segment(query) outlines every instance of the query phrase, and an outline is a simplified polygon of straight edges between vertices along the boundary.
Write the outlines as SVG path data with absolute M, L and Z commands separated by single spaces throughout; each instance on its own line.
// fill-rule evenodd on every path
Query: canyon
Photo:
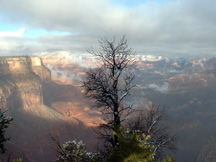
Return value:
M 131 71 L 135 76 L 134 82 L 136 86 L 132 91 L 130 96 L 126 100 L 125 104 L 133 104 L 134 109 L 143 109 L 147 105 L 151 104 L 160 105 L 167 108 L 168 112 L 168 120 L 164 122 L 169 126 L 172 133 L 176 134 L 178 138 L 177 143 L 178 150 L 176 153 L 172 153 L 177 161 L 182 161 L 186 162 L 197 161 L 201 159 L 208 159 L 207 156 L 212 155 L 209 149 L 204 148 L 212 148 L 212 145 L 208 146 L 210 142 L 208 142 L 215 134 L 216 108 L 215 110 L 216 100 L 216 58 L 166 58 L 160 56 L 142 55 L 137 55 L 135 64 Z M 94 63 L 97 58 L 91 59 L 94 57 L 87 55 L 81 55 L 79 56 L 71 54 L 72 55 L 51 55 L 41 56 L 45 65 L 52 71 L 52 78 L 60 84 L 71 84 L 78 88 L 81 92 L 82 90 L 79 86 L 82 79 L 89 66 L 89 60 L 93 60 L 94 67 L 98 65 Z
M 91 107 L 91 102 L 84 97 L 80 86 L 82 81 L 88 68 L 97 66 L 97 60 L 88 55 L 45 55 L 39 57 L 35 56 L 5 57 L 0 57 L 0 92 L 2 108 L 6 111 L 8 116 L 12 116 L 14 120 L 7 131 L 7 134 L 11 136 L 11 140 L 7 144 L 8 150 L 12 152 L 14 157 L 21 157 L 26 161 L 52 161 L 56 158 L 54 145 L 50 139 L 50 134 L 54 135 L 58 135 L 62 143 L 69 140 L 78 139 L 82 139 L 86 144 L 87 149 L 95 150 L 97 142 L 92 127 L 103 121 L 100 113 Z M 208 156 L 213 156 L 210 150 L 214 149 L 210 142 L 214 139 L 216 116 L 216 58 L 204 59 L 206 58 L 192 59 L 181 58 L 177 59 L 164 58 L 160 56 L 155 57 L 150 56 L 137 56 L 135 65 L 131 71 L 135 76 L 134 83 L 137 85 L 126 100 L 125 104 L 133 104 L 135 109 L 142 109 L 147 105 L 152 104 L 158 104 L 167 107 L 169 118 L 166 122 L 171 129 L 169 130 L 178 136 L 178 140 L 177 144 L 179 149 L 174 155 L 177 161 L 182 161 L 189 162 L 204 159 L 208 159 Z
M 89 108 L 89 104 L 78 89 L 71 85 L 59 85 L 51 80 L 51 71 L 46 67 L 44 65 L 40 57 L 34 56 L 29 57 L 27 56 L 22 56 L 18 57 L 0 57 L 0 86 L 1 108 L 6 114 L 14 119 L 7 131 L 7 135 L 11 136 L 11 140 L 6 145 L 8 152 L 11 152 L 13 158 L 22 157 L 24 161 L 47 161 L 45 162 L 53 161 L 56 157 L 53 147 L 55 147 L 50 139 L 50 135 L 58 135 L 61 141 L 63 142 L 74 139 L 81 139 L 85 141 L 87 148 L 94 149 L 96 141 L 91 128 L 89 127 L 97 125 L 96 123 L 102 120 L 99 113 Z

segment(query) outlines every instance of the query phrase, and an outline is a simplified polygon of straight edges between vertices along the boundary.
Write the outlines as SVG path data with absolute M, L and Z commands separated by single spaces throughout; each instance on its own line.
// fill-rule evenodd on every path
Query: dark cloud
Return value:
M 171 1 L 161 4 L 151 1 L 139 6 L 131 8 L 126 8 L 113 5 L 111 0 L 61 0 L 21 0 L 14 0 L 6 1 L 0 0 L 0 13 L 5 21 L 20 24 L 28 28 L 39 28 L 49 30 L 70 32 L 73 34 L 60 36 L 52 35 L 48 35 L 30 40 L 23 38 L 19 40 L 13 40 L 17 43 L 8 46 L 13 52 L 17 50 L 31 53 L 50 52 L 66 50 L 72 52 L 79 51 L 80 53 L 85 52 L 89 48 L 96 45 L 98 39 L 105 37 L 111 38 L 114 34 L 118 37 L 125 34 L 131 44 L 138 53 L 145 54 L 150 54 L 172 56 L 184 56 L 189 55 L 193 57 L 205 55 L 215 56 L 216 52 L 215 48 L 216 34 L 216 1 L 212 0 L 199 1 L 195 0 L 181 0 Z

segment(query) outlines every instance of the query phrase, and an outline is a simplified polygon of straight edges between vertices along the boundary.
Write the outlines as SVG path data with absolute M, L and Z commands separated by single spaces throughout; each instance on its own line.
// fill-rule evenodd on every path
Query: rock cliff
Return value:
M 88 105 L 84 99 L 79 89 L 71 85 L 61 85 L 57 84 L 51 80 L 51 71 L 45 67 L 40 57 L 33 56 L 31 57 L 25 56 L 19 57 L 0 57 L 0 107 L 7 111 L 7 115 L 12 116 L 14 120 L 7 130 L 7 134 L 11 136 L 11 140 L 7 143 L 8 152 L 13 152 L 12 158 L 22 157 L 24 161 L 43 161 L 50 162 L 55 160 L 55 152 L 51 148 L 53 145 L 50 139 L 50 134 L 54 135 L 57 134 L 63 142 L 73 139 L 81 139 L 85 141 L 87 147 L 93 148 L 95 142 L 95 138 L 93 135 L 92 129 L 87 127 L 100 119 L 98 114 L 88 108 Z
M 215 162 L 216 156 L 216 136 L 212 136 L 204 146 L 203 145 L 202 151 L 201 151 L 197 160 L 197 162 Z
M 51 74 L 50 70 L 45 67 L 42 62 L 41 58 L 33 56 L 34 57 L 23 56 L 21 57 L 0 57 L 0 96 L 3 108 L 17 109 L 22 108 L 26 110 L 36 106 L 36 105 L 39 106 L 43 104 L 42 86 L 41 83 L 43 82 L 47 82 L 51 81 Z

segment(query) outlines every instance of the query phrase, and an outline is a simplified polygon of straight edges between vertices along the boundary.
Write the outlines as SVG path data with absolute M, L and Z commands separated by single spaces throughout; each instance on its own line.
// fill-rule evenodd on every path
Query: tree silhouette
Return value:
M 10 139 L 10 137 L 8 137 L 5 135 L 6 127 L 7 129 L 10 123 L 13 119 L 10 117 L 5 116 L 5 112 L 2 112 L 1 108 L 0 111 L 0 153 L 3 154 L 5 153 L 6 149 L 4 146 L 4 143 Z
M 119 129 L 118 128 L 130 113 L 132 105 L 128 105 L 126 106 L 123 102 L 126 96 L 130 94 L 131 89 L 135 86 L 132 82 L 135 77 L 129 71 L 134 62 L 134 53 L 128 43 L 124 36 L 117 42 L 114 37 L 112 40 L 105 39 L 99 40 L 100 48 L 100 52 L 95 52 L 92 48 L 89 52 L 97 57 L 99 65 L 96 69 L 89 69 L 86 73 L 86 77 L 83 81 L 82 87 L 84 88 L 86 97 L 94 100 L 94 106 L 100 110 L 105 116 L 106 123 L 100 124 L 98 131 L 100 138 L 105 140 L 105 142 L 109 142 L 114 148 L 118 142 L 118 137 L 109 132 Z
M 164 122 L 166 119 L 167 121 L 167 113 L 166 115 L 167 110 L 166 108 L 159 106 L 161 105 L 156 106 L 153 104 L 146 107 L 146 108 L 139 111 L 135 112 L 134 117 L 133 117 L 129 120 L 128 121 L 127 126 L 130 130 L 135 131 L 139 130 L 139 133 L 152 136 L 152 137 L 149 141 L 153 146 L 154 144 L 154 155 L 156 159 L 159 159 L 163 157 L 165 149 L 175 152 L 177 150 L 176 145 L 176 136 L 170 133 L 169 126 L 168 128 Z

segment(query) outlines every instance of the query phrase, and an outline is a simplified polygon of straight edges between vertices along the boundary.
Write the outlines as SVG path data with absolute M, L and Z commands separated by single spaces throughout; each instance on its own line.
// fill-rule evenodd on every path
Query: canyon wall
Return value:
M 88 104 L 83 97 L 82 94 L 78 88 L 72 85 L 61 85 L 56 83 L 51 80 L 51 71 L 45 67 L 40 57 L 34 56 L 20 56 L 18 57 L 0 57 L 0 109 L 6 110 L 6 115 L 10 116 L 14 119 L 10 125 L 6 132 L 12 138 L 6 144 L 9 153 L 13 152 L 12 158 L 21 158 L 25 161 L 31 162 L 40 161 L 53 162 L 56 157 L 55 152 L 52 148 L 53 144 L 50 139 L 50 135 L 58 135 L 62 143 L 63 142 L 75 139 L 81 139 L 86 143 L 86 147 L 92 149 L 96 145 L 95 137 L 91 128 L 88 127 L 100 119 L 97 113 L 88 108 Z
M 1 102 L 3 109 L 17 109 L 22 108 L 26 110 L 43 104 L 42 82 L 51 82 L 51 71 L 44 66 L 40 57 L 32 56 L 33 57 L 24 56 L 20 57 L 0 57 L 0 96 Z

